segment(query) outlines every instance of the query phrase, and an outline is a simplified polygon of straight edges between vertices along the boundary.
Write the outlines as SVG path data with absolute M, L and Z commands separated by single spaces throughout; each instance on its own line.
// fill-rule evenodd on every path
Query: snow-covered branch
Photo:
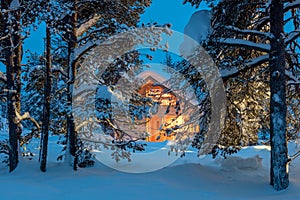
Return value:
M 270 32 L 263 32 L 255 30 L 240 29 L 236 27 L 232 26 L 225 26 L 224 28 L 228 30 L 234 31 L 241 34 L 247 34 L 255 36 L 257 36 L 270 39 L 274 37 L 273 36 Z
M 289 3 L 284 6 L 284 10 L 285 12 L 291 9 L 298 8 L 300 8 L 300 0 L 297 0 L 291 3 Z
M 288 161 L 289 163 L 294 160 L 298 157 L 300 156 L 300 151 L 298 151 L 298 152 L 291 156 L 290 156 Z
M 230 69 L 224 68 L 225 69 L 220 69 L 220 71 L 219 71 L 222 78 L 225 79 L 226 79 L 233 76 L 238 73 L 239 73 L 239 69 L 238 69 L 235 67 Z
M 30 116 L 31 115 L 27 112 L 22 115 L 16 111 L 15 114 L 16 112 L 16 121 L 17 119 L 16 123 L 18 124 L 22 121 L 24 120 L 28 120 L 32 121 L 39 131 L 40 129 L 40 127 L 36 120 Z
M 260 56 L 251 60 L 245 61 L 245 65 L 246 64 L 244 68 L 241 68 L 239 69 L 235 67 L 230 69 L 221 69 L 220 72 L 221 76 L 223 79 L 227 79 L 231 77 L 233 77 L 244 71 L 249 69 L 250 68 L 258 66 L 268 61 L 269 59 L 269 54 L 265 54 L 265 55 Z
M 67 73 L 60 67 L 56 66 L 52 69 L 52 73 L 58 72 L 59 73 L 63 76 L 67 78 L 68 78 L 68 77 Z
M 239 39 L 229 38 L 220 38 L 218 42 L 222 44 L 225 44 L 231 46 L 236 46 L 248 48 L 256 50 L 263 52 L 269 52 L 270 50 L 270 46 L 269 44 L 265 44 L 252 42 L 248 40 Z
M 296 85 L 300 84 L 300 80 L 294 75 L 293 75 L 291 71 L 286 70 L 285 73 L 286 77 L 290 80 L 287 81 L 287 85 Z
M 9 152 L 9 148 L 8 141 L 0 141 L 0 154 L 3 153 L 3 154 L 7 154 L 8 156 Z
M 95 15 L 95 16 L 84 23 L 77 29 L 76 33 L 76 37 L 80 37 L 81 36 L 89 29 L 96 24 L 99 20 L 100 19 L 104 16 L 100 15 Z
M 0 36 L 0 41 L 6 39 L 11 35 L 9 34 L 6 35 L 1 37 Z
M 7 81 L 7 79 L 4 73 L 0 72 L 0 81 L 4 82 L 5 84 Z
M 292 42 L 299 37 L 300 37 L 300 29 L 299 29 L 292 31 L 285 39 L 285 43 L 286 45 Z
M 22 139 L 20 141 L 20 146 L 23 146 L 24 144 L 28 144 L 31 139 L 35 137 L 35 138 L 38 137 L 39 137 L 38 131 L 40 130 L 32 130 L 32 131 L 24 136 L 22 136 Z
M 269 61 L 269 54 L 264 54 L 264 55 L 257 57 L 248 61 L 246 61 L 246 64 L 253 67 L 256 66 L 258 66 L 268 61 Z
M 85 53 L 89 50 L 96 46 L 100 44 L 102 42 L 99 40 L 95 40 L 97 41 L 89 41 L 84 44 L 85 45 L 80 46 L 75 49 L 75 54 L 74 56 L 76 59 L 77 60 Z
M 242 72 L 249 69 L 250 68 L 258 66 L 266 62 L 268 62 L 269 58 L 269 54 L 264 54 L 266 55 L 263 55 L 248 61 L 245 61 L 245 67 L 239 69 L 235 67 L 230 69 L 221 69 L 220 72 L 221 76 L 223 79 L 227 79 L 231 77 L 233 77 Z M 293 75 L 291 71 L 286 70 L 285 73 L 286 77 L 288 78 L 287 85 L 296 85 L 300 84 L 300 80 L 294 75 Z
M 108 27 L 106 24 L 102 26 L 93 30 L 83 37 L 79 39 L 81 40 L 77 41 L 80 43 L 80 42 L 85 40 L 89 38 L 91 34 L 92 34 L 103 31 L 105 28 L 109 28 Z
M 110 140 L 109 142 L 98 140 L 100 139 L 93 139 L 85 137 L 80 137 L 80 140 L 88 142 L 90 142 L 94 143 L 99 144 L 99 143 L 105 145 L 106 146 L 113 147 L 116 145 L 112 144 L 111 144 Z
M 255 29 L 259 29 L 268 24 L 270 20 L 270 17 L 269 16 L 265 16 L 261 18 L 256 21 L 253 22 L 253 25 Z
M 300 85 L 300 81 L 296 82 L 292 81 L 287 81 L 287 85 Z

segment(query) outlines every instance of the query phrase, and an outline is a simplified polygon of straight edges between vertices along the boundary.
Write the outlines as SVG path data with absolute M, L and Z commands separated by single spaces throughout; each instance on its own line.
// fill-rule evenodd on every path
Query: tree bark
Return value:
M 287 188 L 289 184 L 288 167 L 287 143 L 286 126 L 286 113 L 287 109 L 286 104 L 286 91 L 285 68 L 285 55 L 284 32 L 284 19 L 283 0 L 272 0 L 270 11 L 270 20 L 271 32 L 274 36 L 271 42 L 270 63 L 270 87 L 271 91 L 270 102 L 270 126 L 271 148 L 271 156 L 270 183 L 275 190 L 282 190 Z
M 21 77 L 20 79 L 21 73 L 22 47 L 21 37 L 20 32 L 20 24 L 21 10 L 13 10 L 3 15 L 6 21 L 4 25 L 4 30 L 7 30 L 9 35 L 3 42 L 4 47 L 3 53 L 5 60 L 7 79 L 7 90 L 8 88 L 7 97 L 7 111 L 8 115 L 9 137 L 9 171 L 12 172 L 17 167 L 19 160 L 19 142 L 21 134 L 21 128 L 17 118 L 16 112 L 20 113 L 20 107 Z M 10 5 L 11 1 L 1 1 L 1 9 L 8 9 Z
M 15 27 L 13 37 L 12 35 L 14 46 L 14 62 L 15 88 L 16 92 L 15 97 L 15 112 L 17 112 L 21 115 L 21 90 L 22 86 L 21 79 L 21 64 L 22 60 L 23 52 L 22 40 L 20 31 L 21 29 L 21 24 L 20 26 L 21 20 L 21 11 L 19 11 L 21 10 L 15 11 L 15 18 L 16 20 L 14 25 Z M 18 123 L 17 126 L 17 130 L 18 140 L 21 141 L 22 128 L 20 123 Z
M 77 4 L 76 6 L 77 1 L 75 0 L 74 2 L 73 13 L 71 17 L 71 23 L 72 29 L 70 33 L 69 32 L 68 51 L 68 74 L 69 78 L 67 92 L 67 99 L 69 106 L 69 112 L 67 116 L 67 158 L 67 162 L 73 163 L 74 165 L 74 170 L 76 167 L 76 163 L 74 163 L 74 159 L 76 152 L 76 142 L 77 136 L 75 130 L 75 124 L 74 120 L 72 103 L 73 101 L 73 91 L 74 83 L 76 76 L 77 60 L 75 57 L 75 49 L 77 46 L 77 36 L 76 38 L 77 29 L 76 24 L 77 26 Z
M 50 114 L 51 84 L 51 35 L 49 26 L 47 23 L 46 32 L 46 60 L 45 71 L 44 94 L 44 103 L 43 114 L 42 135 L 42 144 L 41 157 L 41 161 L 40 168 L 42 172 L 46 172 L 47 157 L 48 147 L 49 124 L 50 122 Z
M 17 167 L 19 154 L 18 153 L 18 146 L 19 142 L 18 137 L 17 127 L 16 120 L 17 122 L 15 110 L 16 99 L 14 71 L 13 53 L 11 53 L 6 60 L 7 64 L 6 63 L 7 83 L 7 87 L 8 91 L 7 98 L 7 105 L 9 132 L 9 171 L 12 172 Z

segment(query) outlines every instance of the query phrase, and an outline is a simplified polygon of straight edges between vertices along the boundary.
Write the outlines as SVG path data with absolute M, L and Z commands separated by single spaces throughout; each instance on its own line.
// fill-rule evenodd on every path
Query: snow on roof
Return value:
M 144 80 L 145 80 L 149 77 L 151 77 L 157 81 L 157 82 L 162 83 L 166 81 L 166 79 L 158 74 L 152 71 L 146 70 L 148 71 L 145 71 L 139 74 L 138 76 Z

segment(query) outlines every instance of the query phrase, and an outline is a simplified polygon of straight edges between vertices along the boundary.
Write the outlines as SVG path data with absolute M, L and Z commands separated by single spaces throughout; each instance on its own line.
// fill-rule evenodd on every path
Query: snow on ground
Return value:
M 146 173 L 124 173 L 108 167 L 98 161 L 94 167 L 72 171 L 71 167 L 62 162 L 56 162 L 55 159 L 61 148 L 55 142 L 57 138 L 51 138 L 50 143 L 50 151 L 48 168 L 46 173 L 40 172 L 38 162 L 35 160 L 22 159 L 18 168 L 13 173 L 9 173 L 6 166 L 0 164 L 0 192 L 1 200 L 12 199 L 65 199 L 69 198 L 78 199 L 146 199 L 213 199 L 232 200 L 239 199 L 262 199 L 267 200 L 296 199 L 300 199 L 300 158 L 290 165 L 290 178 L 291 182 L 290 187 L 285 191 L 275 192 L 269 184 L 269 148 L 266 146 L 256 146 L 244 148 L 237 154 L 231 156 L 226 160 L 219 158 L 214 160 L 209 156 L 197 158 L 195 152 L 191 151 L 184 157 L 179 159 L 174 163 L 169 166 L 157 171 Z M 291 154 L 300 148 L 296 144 L 290 146 Z M 158 161 L 163 158 L 157 158 Z

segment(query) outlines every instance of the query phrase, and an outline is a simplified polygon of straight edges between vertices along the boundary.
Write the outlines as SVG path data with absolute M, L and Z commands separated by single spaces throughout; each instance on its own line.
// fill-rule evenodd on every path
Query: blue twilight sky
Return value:
M 141 22 L 147 23 L 148 22 L 156 22 L 159 24 L 164 24 L 168 23 L 172 24 L 171 29 L 177 31 L 177 33 L 173 32 L 173 36 L 163 36 L 162 44 L 166 42 L 169 44 L 169 48 L 171 55 L 173 52 L 172 58 L 176 60 L 176 55 L 179 55 L 179 47 L 183 41 L 183 34 L 179 34 L 184 32 L 184 28 L 188 22 L 192 14 L 198 10 L 203 9 L 209 9 L 204 3 L 197 9 L 189 4 L 184 5 L 182 4 L 183 0 L 152 0 L 151 6 L 145 10 L 145 13 L 141 17 Z M 157 51 L 150 54 L 154 55 L 153 56 L 153 60 L 144 59 L 144 63 L 152 67 L 148 68 L 144 68 L 144 70 L 154 71 L 155 73 L 159 74 L 165 78 L 169 76 L 169 74 L 164 72 L 163 68 L 164 68 L 163 62 L 166 60 L 166 53 L 161 51 Z
M 170 23 L 172 24 L 172 29 L 177 30 L 175 31 L 183 32 L 184 30 L 185 25 L 187 24 L 190 17 L 195 11 L 202 9 L 206 9 L 208 8 L 205 4 L 201 4 L 200 8 L 197 9 L 193 7 L 189 4 L 185 4 L 185 5 L 182 4 L 183 0 L 152 0 L 152 4 L 141 17 L 141 21 L 146 22 L 158 22 L 159 24 Z
M 141 21 L 145 23 L 150 22 L 158 22 L 159 24 L 172 23 L 172 29 L 183 33 L 185 25 L 186 25 L 190 17 L 194 12 L 200 9 L 207 9 L 207 6 L 203 4 L 199 9 L 193 8 L 190 4 L 182 5 L 182 0 L 152 0 L 152 4 L 141 17 Z M 44 48 L 43 42 L 43 38 L 45 34 L 45 26 L 42 24 L 37 31 L 33 31 L 28 39 L 25 40 L 24 47 L 24 53 L 29 49 L 33 52 L 43 52 Z M 5 71 L 5 66 L 2 64 L 0 64 L 0 71 Z M 23 62 L 26 62 L 26 58 L 24 58 Z

